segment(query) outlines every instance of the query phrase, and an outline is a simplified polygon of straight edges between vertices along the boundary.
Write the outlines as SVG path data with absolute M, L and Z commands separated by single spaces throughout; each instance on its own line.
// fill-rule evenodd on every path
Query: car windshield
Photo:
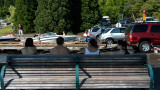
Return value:
M 100 28 L 94 27 L 92 31 L 93 32 L 97 32 Z
M 154 19 L 152 18 L 146 18 L 146 21 L 154 21 Z
M 106 33 L 112 29 L 104 29 L 106 30 L 102 33 Z

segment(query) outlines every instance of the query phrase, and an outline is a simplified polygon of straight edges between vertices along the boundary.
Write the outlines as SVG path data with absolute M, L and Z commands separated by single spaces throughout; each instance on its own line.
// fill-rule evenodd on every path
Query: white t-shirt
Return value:
M 82 35 L 85 37 L 87 37 L 87 34 L 85 33 Z

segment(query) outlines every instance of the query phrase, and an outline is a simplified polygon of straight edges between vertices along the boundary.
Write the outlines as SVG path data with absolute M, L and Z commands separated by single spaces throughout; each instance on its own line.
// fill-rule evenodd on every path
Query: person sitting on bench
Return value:
M 33 45 L 33 39 L 31 38 L 27 38 L 25 43 L 25 47 L 21 49 L 23 50 L 21 50 L 22 54 L 26 55 L 24 54 L 37 54 L 37 50 L 36 46 Z
M 70 50 L 66 47 L 63 46 L 64 42 L 64 38 L 60 37 L 59 36 L 56 40 L 57 44 L 58 45 L 50 50 L 50 54 L 69 54 L 70 52 Z
M 95 39 L 91 39 L 88 44 L 88 47 L 84 49 L 84 54 L 89 55 L 96 55 L 100 54 L 100 50 L 98 48 L 97 41 Z

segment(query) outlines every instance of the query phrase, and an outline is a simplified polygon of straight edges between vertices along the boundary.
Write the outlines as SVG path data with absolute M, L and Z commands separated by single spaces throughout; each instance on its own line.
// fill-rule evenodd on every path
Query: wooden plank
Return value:
M 120 71 L 121 73 L 121 71 L 126 72 L 134 72 L 135 71 L 140 72 L 147 71 L 148 73 L 148 68 L 144 67 L 145 68 L 80 68 L 79 70 L 94 71 L 114 71 L 112 72 L 116 71 Z M 30 70 L 35 71 L 39 71 L 43 70 L 41 71 L 52 70 L 56 70 L 54 71 L 58 70 L 65 71 L 71 70 L 75 70 L 75 68 L 15 68 L 16 70 L 21 71 Z M 8 67 L 8 68 L 5 69 L 8 71 L 12 70 L 12 69 Z

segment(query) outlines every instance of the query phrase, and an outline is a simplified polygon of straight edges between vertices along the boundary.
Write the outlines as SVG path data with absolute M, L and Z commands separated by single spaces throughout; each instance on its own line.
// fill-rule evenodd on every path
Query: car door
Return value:
M 150 30 L 151 34 L 150 36 L 152 40 L 152 44 L 155 45 L 160 45 L 160 25 L 152 25 L 151 28 L 151 32 Z
M 120 28 L 120 34 L 121 32 L 120 39 L 120 40 L 124 40 L 125 36 L 125 32 L 126 28 Z
M 122 33 L 120 33 L 120 28 L 116 28 L 111 31 L 111 35 L 115 42 L 116 41 L 121 40 Z

